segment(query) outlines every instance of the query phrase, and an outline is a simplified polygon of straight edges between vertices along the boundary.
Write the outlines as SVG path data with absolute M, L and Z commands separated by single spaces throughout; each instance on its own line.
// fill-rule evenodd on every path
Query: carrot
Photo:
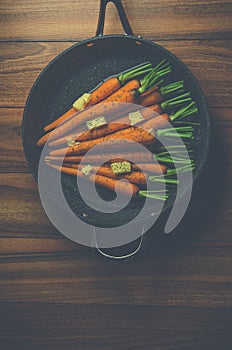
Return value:
M 120 130 L 124 129 L 128 127 L 128 124 L 119 123 L 110 123 L 100 128 L 92 130 L 88 130 L 82 133 L 78 132 L 77 134 L 75 133 L 68 135 L 57 140 L 52 141 L 49 145 L 51 147 L 56 147 L 63 146 L 67 145 L 67 140 L 70 139 L 76 142 L 90 140 L 98 138 L 104 135 L 107 135 L 112 133 L 118 130 Z
M 83 142 L 76 145 L 60 149 L 50 151 L 50 155 L 59 156 L 63 156 L 66 152 L 66 155 L 79 154 L 83 154 L 102 142 L 104 142 L 103 147 L 108 147 L 113 146 L 113 148 L 117 148 L 118 145 L 129 146 L 133 144 L 126 140 L 132 140 L 135 142 L 140 142 L 143 144 L 150 144 L 154 142 L 156 138 L 152 134 L 147 132 L 147 131 L 140 128 L 134 127 L 130 127 L 130 128 L 123 130 L 117 132 L 100 138 L 88 141 Z
M 49 145 L 51 147 L 56 147 L 67 144 L 67 140 L 70 139 L 74 141 L 84 141 L 98 138 L 102 136 L 110 134 L 116 131 L 124 129 L 130 126 L 130 120 L 128 115 L 117 119 L 117 123 L 110 123 L 100 128 L 93 130 L 85 130 L 85 126 L 80 127 L 73 133 L 59 139 L 50 142 Z M 51 135 L 52 135 L 52 130 L 50 132 L 44 135 L 37 141 L 36 145 L 39 147 L 44 145 L 50 137 L 53 139 Z M 144 118 L 147 119 L 155 114 L 150 112 L 145 109 L 140 111 Z M 149 107 L 152 111 L 158 113 L 162 112 L 162 108 L 158 105 L 154 105 Z
M 166 172 L 167 168 L 165 165 L 158 164 L 154 163 L 143 163 L 139 164 L 132 164 L 132 169 L 137 170 L 142 170 L 149 173 L 162 174 Z
M 66 174 L 74 176 L 78 176 L 102 186 L 111 190 L 115 191 L 115 187 L 117 184 L 117 191 L 125 195 L 130 195 L 132 194 L 134 196 L 138 193 L 139 189 L 136 185 L 127 182 L 122 180 L 120 181 L 105 176 L 99 175 L 90 174 L 87 176 L 83 174 L 81 170 L 55 165 L 51 163 L 48 163 L 49 166 Z
M 78 111 L 73 107 L 70 108 L 70 109 L 57 119 L 53 121 L 53 122 L 49 124 L 44 127 L 44 131 L 47 132 L 54 129 L 55 128 L 64 121 L 76 114 Z
M 95 146 L 103 142 L 104 142 L 104 147 L 108 147 L 112 146 L 117 148 L 117 145 L 130 146 L 134 144 L 126 141 L 129 140 L 141 143 L 145 145 L 153 143 L 156 139 L 152 132 L 150 130 L 154 131 L 156 129 L 162 127 L 167 124 L 167 121 L 169 121 L 169 115 L 165 114 L 159 117 L 151 119 L 140 124 L 140 127 L 134 127 L 132 126 L 126 129 L 118 131 L 114 133 L 100 138 L 82 142 L 72 146 L 64 148 L 51 151 L 49 155 L 60 156 L 65 154 L 69 155 L 74 154 L 81 154 L 86 152 L 91 149 Z
M 97 116 L 102 115 L 109 113 L 109 109 L 108 102 L 113 104 L 116 102 L 117 107 L 119 103 L 134 103 L 139 102 L 139 95 L 150 89 L 159 78 L 160 75 L 165 74 L 171 70 L 169 66 L 161 71 L 157 72 L 155 68 L 140 81 L 134 79 L 130 81 L 116 92 L 109 97 L 101 101 L 98 105 L 94 105 L 93 107 L 83 111 L 75 117 L 70 119 L 65 123 L 61 125 L 55 130 L 53 135 L 54 139 L 59 137 L 69 131 L 77 127 L 87 121 Z M 111 113 L 115 110 L 111 111 Z
M 129 126 L 124 124 L 131 124 L 128 115 L 127 115 L 117 119 L 117 123 L 122 123 L 120 124 L 109 124 L 105 126 L 95 130 L 90 131 L 88 130 L 82 133 L 81 132 L 85 129 L 84 125 L 81 130 L 80 127 L 73 133 L 57 140 L 51 142 L 50 145 L 52 147 L 56 147 L 68 144 L 67 143 L 68 138 L 75 141 L 83 141 L 97 138 L 114 132 L 118 129 L 119 130 L 124 129 Z M 154 104 L 149 106 L 148 108 L 157 113 L 160 114 L 167 108 L 174 107 L 178 106 L 184 103 L 192 101 L 191 97 L 189 92 L 168 100 L 163 101 L 161 104 Z M 141 107 L 140 112 L 146 120 L 152 116 L 146 110 Z M 47 139 L 44 135 L 38 142 L 38 146 L 43 144 L 43 140 L 47 141 Z
M 52 135 L 52 131 L 49 132 L 41 137 L 36 143 L 36 146 L 39 147 L 43 146 L 48 140 L 51 135 Z
M 153 104 L 157 104 L 163 101 L 163 97 L 159 91 L 156 91 L 152 92 L 152 93 L 145 96 L 141 96 L 140 103 L 143 106 L 148 106 Z
M 148 90 L 153 91 L 158 89 L 158 86 L 154 85 L 161 76 L 166 74 L 170 72 L 171 70 L 170 66 L 166 67 L 168 63 L 164 63 L 166 68 L 162 69 L 161 68 L 158 72 L 156 68 L 155 68 L 150 72 L 140 81 L 136 79 L 134 79 L 130 81 L 125 85 L 105 99 L 100 102 L 104 103 L 108 102 L 129 103 L 134 103 L 139 102 L 140 95 L 145 94 Z M 156 84 L 159 85 L 160 83 Z
M 148 108 L 157 113 L 160 114 L 164 111 L 163 110 L 159 104 L 152 104 L 154 105 L 150 105 Z
M 140 124 L 139 127 L 141 127 L 149 132 L 150 129 L 153 129 L 153 131 L 164 128 L 166 126 L 167 126 L 170 120 L 169 115 L 165 113 L 158 116 Z
M 104 103 L 113 101 L 116 102 L 125 102 L 136 103 L 139 99 L 139 95 L 143 93 L 153 86 L 160 76 L 164 75 L 170 72 L 171 68 L 166 60 L 164 60 L 154 68 L 140 81 L 134 79 L 127 84 L 117 92 L 114 93 L 110 96 L 100 101 Z M 75 117 L 80 114 L 80 111 L 72 115 L 68 120 L 69 121 L 73 119 L 77 120 L 77 126 L 86 121 L 92 116 L 83 118 L 85 117 L 76 118 Z M 58 136 L 66 132 L 67 130 L 67 125 L 63 129 L 59 129 L 55 135 Z M 63 121 L 65 122 L 66 118 L 62 119 L 64 117 L 61 117 L 62 121 L 61 125 L 62 127 Z M 50 130 L 50 126 L 46 127 L 46 131 Z M 124 79 L 125 81 L 128 77 L 128 74 Z M 131 78 L 133 74 L 129 74 Z M 59 121 L 57 127 L 60 125 Z M 158 72 L 158 68 L 160 69 Z M 145 72 L 143 69 L 143 73 Z M 141 74 L 141 72 L 138 73 Z M 109 78 L 108 81 L 109 83 Z
M 128 112 L 135 110 L 136 106 L 130 105 L 120 105 L 113 103 L 109 103 L 106 105 L 98 105 L 91 107 L 87 109 L 81 114 L 79 120 L 72 117 L 72 120 L 68 121 L 62 125 L 58 128 L 42 136 L 37 142 L 37 146 L 43 146 L 47 141 L 49 137 L 50 144 L 57 139 L 58 144 L 67 144 L 67 138 L 71 138 L 73 140 L 77 140 L 77 138 L 81 136 L 87 130 L 87 126 L 83 122 L 96 117 L 100 115 L 105 115 L 106 119 L 110 120 L 112 118 L 116 118 L 121 116 Z M 61 133 L 68 134 L 65 132 L 65 128 L 72 128 L 72 133 L 68 136 L 63 137 L 59 139 L 59 134 Z M 81 122 L 81 118 L 85 121 Z M 76 127 L 75 125 L 79 125 Z
M 119 81 L 118 77 L 110 77 L 101 84 L 100 87 L 99 87 L 91 93 L 90 100 L 87 102 L 86 107 L 88 107 L 96 104 L 107 97 L 112 94 L 119 89 L 120 89 L 121 85 L 120 81 Z
M 116 162 L 114 161 L 132 160 L 137 163 L 151 163 L 154 161 L 153 156 L 151 153 L 147 152 L 115 152 L 113 153 L 107 153 L 107 158 L 109 163 Z M 102 163 L 102 154 L 93 154 L 95 155 L 75 156 L 67 156 L 63 158 L 58 156 L 46 156 L 45 160 L 61 162 L 62 160 L 65 162 L 79 163 L 82 162 L 86 164 L 86 163 L 97 164 Z
M 136 184 L 141 185 L 146 185 L 146 183 L 148 176 L 142 172 L 137 171 L 126 174 L 117 175 L 112 171 L 111 167 L 106 167 L 102 166 L 100 167 L 96 166 L 92 166 L 92 171 L 97 174 L 100 175 L 106 176 L 115 179 L 124 179 Z M 82 170 L 84 166 L 80 166 L 79 164 L 73 163 L 63 163 L 63 166 L 76 169 Z
M 67 140 L 69 139 L 71 140 L 80 142 L 81 141 L 85 141 L 94 139 L 111 134 L 117 131 L 130 127 L 131 123 L 130 115 L 128 114 L 118 119 L 117 118 L 117 123 L 110 123 L 106 125 L 96 129 L 92 130 L 88 130 L 82 133 L 81 134 L 79 129 L 77 133 L 73 133 L 54 141 L 50 142 L 50 147 L 58 147 L 63 145 L 67 145 Z M 147 109 L 144 108 L 136 112 L 140 112 L 142 118 L 147 119 L 154 117 L 154 112 L 147 108 Z M 141 123 L 141 121 L 137 124 Z
M 107 98 L 100 102 L 103 102 L 101 103 L 113 102 L 124 103 L 122 102 L 130 103 L 134 103 L 137 101 L 137 97 L 135 93 L 135 90 L 139 89 L 140 87 L 141 86 L 139 81 L 134 79 L 134 80 L 129 81 L 128 83 L 119 89 L 119 90 L 112 94 Z
M 148 106 L 149 109 L 151 109 L 159 114 L 163 113 L 163 112 L 166 108 L 175 107 L 179 106 L 187 102 L 191 102 L 192 100 L 190 96 L 191 95 L 190 92 L 188 92 L 186 93 L 168 100 L 166 100 L 159 104 L 153 104 Z
M 153 163 L 139 163 L 137 164 L 131 163 L 131 166 L 132 170 L 140 171 L 157 174 L 159 175 L 165 173 L 167 169 L 168 168 L 164 165 Z M 79 162 L 72 162 L 65 161 L 71 158 L 71 157 L 66 157 L 63 162 L 63 166 L 73 168 L 71 167 L 76 168 L 80 167 Z M 107 163 L 98 168 L 93 165 L 93 169 L 97 172 L 97 168 L 100 169 L 104 168 L 105 169 L 110 172 L 111 175 L 112 171 L 109 163 Z M 48 156 L 46 162 L 56 162 L 57 159 L 54 157 L 49 160 Z M 114 159 L 110 162 L 122 161 L 125 159 Z M 74 158 L 76 157 L 72 157 L 73 159 Z
M 161 165 L 156 163 L 140 163 L 136 164 L 132 163 L 131 166 L 132 170 L 140 171 L 157 174 L 162 174 L 166 172 L 167 168 L 165 165 Z M 78 168 L 80 164 L 76 163 L 72 163 L 64 162 L 63 164 L 64 166 Z M 106 164 L 102 166 L 101 165 L 100 169 L 105 168 L 112 173 L 112 171 L 109 164 Z M 115 159 L 111 161 L 113 162 L 120 161 Z M 96 166 L 95 168 L 93 165 L 94 170 L 97 172 Z
M 152 68 L 150 63 L 143 63 L 119 74 L 115 76 L 110 77 L 104 81 L 90 92 L 90 98 L 86 105 L 85 104 L 85 108 L 96 104 L 100 101 L 104 99 L 119 89 L 124 83 L 133 78 L 144 74 L 149 72 Z M 44 127 L 44 131 L 49 131 L 57 127 L 61 123 L 74 115 L 78 110 L 72 106 L 67 112 L 53 122 Z
M 169 94 L 179 92 L 183 92 L 184 90 L 184 82 L 182 81 L 178 81 L 165 86 L 160 88 L 159 90 L 155 90 L 151 89 L 149 94 L 149 90 L 141 95 L 140 97 L 140 101 L 139 103 L 143 106 L 147 106 L 155 104 L 162 102 L 165 96 Z
M 113 103 L 109 103 L 107 104 L 98 104 L 92 107 L 89 107 L 79 114 L 77 118 L 75 117 L 67 121 L 63 124 L 58 127 L 53 131 L 53 136 L 52 134 L 51 140 L 54 140 L 64 135 L 70 131 L 76 129 L 80 126 L 87 121 L 95 118 L 102 115 L 104 116 L 115 113 L 121 113 L 121 111 L 125 109 L 125 106 L 120 106 L 117 104 Z

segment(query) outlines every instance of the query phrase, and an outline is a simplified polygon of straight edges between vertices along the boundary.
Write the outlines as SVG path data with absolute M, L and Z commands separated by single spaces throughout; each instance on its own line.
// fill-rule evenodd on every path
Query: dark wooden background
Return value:
M 182 223 L 172 236 L 154 239 L 154 234 L 149 233 L 150 241 L 147 251 L 127 263 L 117 264 L 106 261 L 89 249 L 70 242 L 54 229 L 47 219 L 40 203 L 37 186 L 29 172 L 23 153 L 21 141 L 21 121 L 26 98 L 35 79 L 48 62 L 63 50 L 76 42 L 93 35 L 96 27 L 99 5 L 99 0 L 80 1 L 68 0 L 1 0 L 1 20 L 0 43 L 1 47 L 0 142 L 1 214 L 0 239 L 0 333 L 3 350 L 65 349 L 96 350 L 132 349 L 145 350 L 194 350 L 198 349 L 223 350 L 232 348 L 231 332 L 232 252 L 232 193 L 231 189 L 232 167 L 231 157 L 232 145 L 231 54 L 231 33 L 232 3 L 220 0 L 198 0 L 122 1 L 135 33 L 158 43 L 175 53 L 192 71 L 200 83 L 206 96 L 213 127 L 211 149 L 207 168 L 198 184 L 189 209 Z M 121 32 L 117 14 L 111 3 L 107 9 L 106 33 Z

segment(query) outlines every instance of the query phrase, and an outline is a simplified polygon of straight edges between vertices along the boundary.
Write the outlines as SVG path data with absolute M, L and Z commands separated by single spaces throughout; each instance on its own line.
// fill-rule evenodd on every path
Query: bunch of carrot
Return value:
M 197 107 L 190 97 L 190 93 L 185 93 L 183 80 L 164 86 L 159 86 L 164 82 L 159 78 L 171 72 L 171 67 L 167 61 L 163 60 L 153 68 L 149 63 L 142 64 L 116 76 L 110 77 L 89 93 L 87 98 L 82 105 L 82 110 L 76 110 L 76 102 L 71 109 L 52 123 L 44 127 L 45 134 L 37 142 L 37 146 L 42 146 L 48 141 L 50 148 L 49 153 L 45 160 L 49 166 L 66 174 L 78 176 L 94 182 L 113 191 L 117 183 L 117 190 L 125 194 L 139 195 L 161 200 L 167 200 L 167 195 L 156 190 L 149 192 L 139 187 L 146 187 L 147 181 L 157 179 L 157 183 L 161 177 L 175 174 L 168 169 L 168 162 L 160 160 L 162 164 L 154 164 L 154 155 L 135 151 L 133 142 L 137 142 L 146 146 L 154 144 L 159 136 L 172 137 L 178 136 L 188 139 L 193 138 L 193 129 L 192 124 L 177 126 L 174 133 L 169 123 L 176 123 L 197 112 Z M 112 169 L 111 163 L 119 162 L 132 159 L 130 173 L 116 175 Z M 95 146 L 101 146 L 102 152 L 107 153 L 109 161 L 98 168 L 96 164 L 101 161 L 101 154 L 84 155 Z M 105 122 L 104 124 L 88 130 L 88 121 L 92 121 L 103 115 Z M 179 105 L 185 105 L 174 113 L 164 113 Z M 175 93 L 182 93 L 181 95 L 165 100 L 165 96 Z M 90 165 L 88 175 L 84 171 L 86 165 Z M 167 183 L 171 183 L 167 177 Z

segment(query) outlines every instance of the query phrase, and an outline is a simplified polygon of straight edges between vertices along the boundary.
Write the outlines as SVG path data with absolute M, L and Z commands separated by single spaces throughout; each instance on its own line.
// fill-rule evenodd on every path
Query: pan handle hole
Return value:
M 139 41 L 136 41 L 137 46 L 138 45 L 142 45 L 143 43 Z
M 94 45 L 91 41 L 91 43 L 86 44 L 87 47 L 92 47 Z

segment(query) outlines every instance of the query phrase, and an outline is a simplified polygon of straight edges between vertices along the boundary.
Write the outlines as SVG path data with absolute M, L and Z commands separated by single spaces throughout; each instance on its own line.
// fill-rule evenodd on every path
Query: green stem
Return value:
M 195 165 L 194 163 L 190 166 L 188 165 L 181 167 L 173 169 L 168 169 L 167 171 L 167 175 L 174 175 L 178 173 L 183 173 L 195 170 Z
M 144 63 L 130 69 L 126 71 L 125 71 L 118 76 L 118 81 L 119 79 L 120 84 L 124 84 L 126 82 L 131 79 L 142 75 L 148 73 L 152 71 L 152 67 L 151 63 Z
M 169 63 L 166 59 L 163 59 L 162 61 L 157 64 L 154 68 L 154 71 L 157 72 L 166 68 L 172 69 L 171 68 L 171 67 Z
M 167 147 L 169 148 L 162 147 L 161 150 L 165 150 L 166 153 L 169 153 L 167 152 L 174 149 L 175 151 L 176 149 L 179 150 L 186 150 L 186 147 L 183 145 L 173 145 L 171 146 Z M 192 152 L 192 150 L 189 151 Z
M 157 130 L 156 133 L 158 137 L 162 136 L 167 137 L 175 137 L 188 138 L 192 138 L 193 136 L 193 130 L 192 126 L 182 126 L 184 127 L 170 128 Z
M 165 201 L 170 197 L 167 195 L 163 194 L 163 195 L 158 193 L 161 193 L 159 192 L 164 193 L 164 191 L 152 191 L 140 190 L 139 193 L 140 196 L 145 197 L 146 197 L 159 200 Z
M 179 183 L 178 179 L 167 178 L 166 179 L 164 175 L 162 178 L 157 176 L 151 176 L 150 175 L 149 180 L 153 182 L 164 183 L 169 184 L 173 184 L 175 185 Z
M 186 93 L 171 99 L 165 101 L 160 104 L 160 105 L 163 110 L 167 108 L 173 107 L 174 106 L 178 106 L 184 103 L 192 101 L 191 97 L 190 96 L 190 92 L 188 92 Z
M 174 133 L 178 132 L 187 131 L 193 131 L 193 130 L 192 126 L 181 126 L 183 127 L 170 128 L 162 129 L 162 131 L 170 131 Z
M 186 125 L 194 126 L 198 126 L 201 124 L 199 122 L 195 122 L 183 121 L 176 121 L 175 120 L 174 125 L 183 125 L 183 123 Z
M 174 157 L 168 156 L 164 156 L 162 157 L 156 157 L 155 159 L 160 162 L 163 163 L 172 164 L 176 163 L 174 164 L 186 164 L 187 162 L 187 165 L 190 164 L 192 165 L 193 164 L 193 160 L 190 160 L 186 158 Z
M 181 108 L 175 113 L 171 115 L 170 114 L 170 119 L 172 122 L 177 120 L 176 119 L 180 120 L 197 112 L 198 110 L 198 109 L 195 102 L 191 102 L 191 103 Z
M 160 92 L 162 95 L 163 96 L 171 93 L 178 92 L 184 92 L 184 81 L 177 81 L 179 82 L 175 82 L 161 88 L 160 87 Z
M 169 67 L 168 67 L 157 72 L 155 69 L 154 69 L 145 76 L 140 82 L 141 87 L 136 91 L 140 94 L 141 94 L 150 89 L 156 85 L 157 85 L 157 82 L 161 76 L 163 76 L 171 72 L 171 68 Z
M 166 152 L 162 152 L 156 155 L 159 157 L 162 157 L 169 156 L 170 152 L 170 151 Z M 171 155 L 173 156 L 174 155 L 180 155 L 183 156 L 181 157 L 186 158 L 183 154 L 181 155 L 181 153 L 181 152 L 177 150 L 178 151 L 171 151 Z M 188 154 L 193 152 L 194 151 L 190 150 L 187 152 L 185 153 L 189 153 Z

